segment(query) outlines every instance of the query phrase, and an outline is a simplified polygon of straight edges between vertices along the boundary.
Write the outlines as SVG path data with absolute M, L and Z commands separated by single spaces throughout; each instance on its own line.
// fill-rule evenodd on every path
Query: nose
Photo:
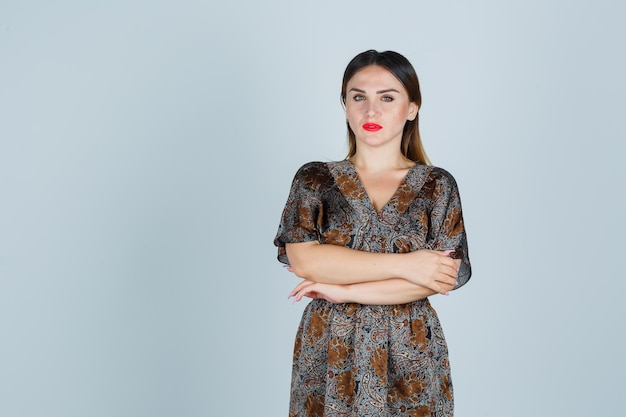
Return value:
M 379 105 L 376 101 L 372 100 L 367 102 L 369 103 L 368 104 L 366 109 L 366 113 L 368 117 L 372 117 L 378 115 L 380 110 Z

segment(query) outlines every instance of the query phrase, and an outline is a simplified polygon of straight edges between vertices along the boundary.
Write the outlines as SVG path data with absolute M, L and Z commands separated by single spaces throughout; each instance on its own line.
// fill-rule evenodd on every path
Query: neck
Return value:
M 402 169 L 407 169 L 415 165 L 415 163 L 404 156 L 399 150 L 395 150 L 386 152 L 382 149 L 372 150 L 368 149 L 358 150 L 358 148 L 356 154 L 349 159 L 355 167 L 371 172 L 378 172 Z

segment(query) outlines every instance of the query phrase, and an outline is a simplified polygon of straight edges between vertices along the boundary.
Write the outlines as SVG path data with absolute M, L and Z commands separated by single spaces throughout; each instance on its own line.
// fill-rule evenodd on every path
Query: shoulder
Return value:
M 424 186 L 425 192 L 433 198 L 445 196 L 451 193 L 457 193 L 458 189 L 456 181 L 453 175 L 448 171 L 440 167 L 432 166 L 428 166 Z
M 311 161 L 313 162 L 308 162 L 301 166 L 297 171 L 296 175 L 304 176 L 316 173 L 322 171 L 327 170 L 328 168 L 326 163 L 317 161 Z
M 317 189 L 326 185 L 333 183 L 333 177 L 329 168 L 328 163 L 315 161 L 306 163 L 299 168 L 295 175 L 294 182 L 297 182 L 301 185 L 308 188 Z
M 448 184 L 456 186 L 456 181 L 453 175 L 448 171 L 440 167 L 432 166 L 430 167 L 429 178 L 430 180 L 443 184 Z

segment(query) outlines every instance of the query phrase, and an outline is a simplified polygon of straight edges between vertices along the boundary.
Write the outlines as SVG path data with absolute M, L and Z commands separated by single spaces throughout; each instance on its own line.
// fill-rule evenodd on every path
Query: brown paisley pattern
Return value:
M 400 305 L 333 304 L 317 299 L 310 302 L 304 311 L 295 342 L 290 409 L 290 416 L 308 417 L 427 416 L 447 417 L 453 415 L 453 395 L 447 348 L 437 315 L 427 299 Z M 459 194 L 453 177 L 443 169 L 421 165 L 411 168 L 391 200 L 378 213 L 373 207 L 350 161 L 327 163 L 315 162 L 304 165 L 295 176 L 275 241 L 280 262 L 288 263 L 284 244 L 314 240 L 372 252 L 403 253 L 425 248 L 440 250 L 455 249 L 455 257 L 462 259 L 458 280 L 461 287 L 469 280 L 471 273 Z

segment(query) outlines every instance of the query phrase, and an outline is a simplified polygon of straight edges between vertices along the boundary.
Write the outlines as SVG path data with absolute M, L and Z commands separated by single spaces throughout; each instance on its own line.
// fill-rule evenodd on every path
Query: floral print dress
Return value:
M 453 416 L 453 395 L 447 347 L 437 315 L 426 298 L 402 305 L 364 305 L 353 303 L 334 304 L 321 299 L 314 299 L 306 307 L 297 333 L 294 351 L 289 417 Z M 311 162 L 300 168 L 295 176 L 274 243 L 278 248 L 278 261 L 289 264 L 284 244 L 309 241 L 338 245 L 369 252 L 404 253 L 420 249 L 455 250 L 453 256 L 462 260 L 457 287 L 464 285 L 470 278 L 471 272 L 458 190 L 454 178 L 444 169 L 418 164 L 411 168 L 391 199 L 380 211 L 376 211 L 368 197 L 351 162 L 345 160 L 331 163 Z

